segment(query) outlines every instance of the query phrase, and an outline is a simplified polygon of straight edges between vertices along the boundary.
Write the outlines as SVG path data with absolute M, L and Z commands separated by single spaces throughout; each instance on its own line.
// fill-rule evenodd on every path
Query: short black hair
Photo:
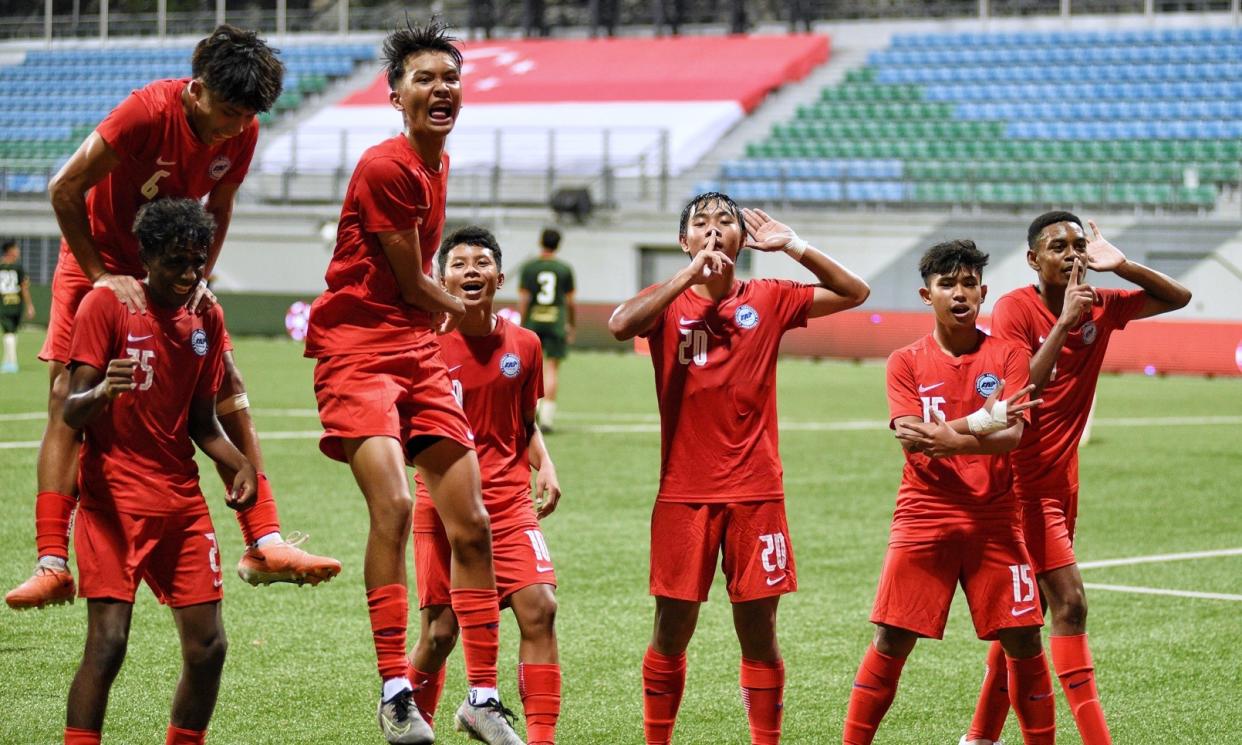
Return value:
M 216 227 L 215 220 L 196 199 L 158 199 L 145 205 L 138 210 L 133 226 L 133 232 L 139 243 L 139 253 L 142 261 L 149 263 L 174 250 L 189 247 L 197 251 L 208 252 L 214 238 Z
M 691 217 L 696 211 L 714 202 L 721 202 L 734 214 L 745 238 L 748 234 L 741 209 L 732 198 L 723 193 L 713 191 L 700 194 L 694 197 L 684 208 L 680 218 L 679 229 L 679 240 L 686 237 L 688 224 Z
M 498 241 L 490 231 L 483 227 L 475 225 L 470 225 L 458 229 L 448 236 L 444 238 L 437 252 L 437 263 L 440 275 L 444 276 L 448 256 L 453 247 L 464 244 L 489 249 L 492 253 L 498 271 L 502 269 L 502 252 Z
M 549 251 L 555 251 L 558 249 L 562 239 L 561 233 L 557 230 L 553 228 L 546 228 L 541 231 L 540 242 L 541 247 Z
M 919 261 L 919 270 L 925 285 L 929 285 L 930 278 L 934 275 L 947 275 L 956 273 L 961 268 L 976 270 L 981 278 L 990 256 L 980 251 L 972 240 L 960 239 L 938 243 L 927 250 Z
M 1028 247 L 1034 251 L 1041 232 L 1048 226 L 1062 222 L 1071 222 L 1077 224 L 1080 228 L 1085 226 L 1079 217 L 1067 211 L 1058 210 L 1047 212 L 1039 216 L 1030 224 L 1027 235 Z
M 192 56 L 192 75 L 201 81 L 206 88 L 226 102 L 254 112 L 268 112 L 281 94 L 285 67 L 277 56 L 278 50 L 272 48 L 254 32 L 223 23 L 207 37 L 198 42 Z
M 463 64 L 463 55 L 454 43 L 458 39 L 448 34 L 449 25 L 434 17 L 424 25 L 412 24 L 407 18 L 405 28 L 399 28 L 388 35 L 384 42 L 383 53 L 390 90 L 395 90 L 397 82 L 405 73 L 405 62 L 412 55 L 424 52 L 441 52 L 449 55 L 460 70 Z
M 11 250 L 18 247 L 18 240 L 11 238 L 2 240 L 4 241 L 0 245 L 0 253 L 6 253 Z

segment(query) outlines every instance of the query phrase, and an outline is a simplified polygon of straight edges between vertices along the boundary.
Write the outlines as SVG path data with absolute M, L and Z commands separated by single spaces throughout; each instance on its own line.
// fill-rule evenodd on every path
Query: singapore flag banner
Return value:
M 497 165 L 511 171 L 543 172 L 551 166 L 562 172 L 596 172 L 605 161 L 620 172 L 656 174 L 664 166 L 674 175 L 692 166 L 740 119 L 758 106 L 769 92 L 803 77 L 829 57 L 829 44 L 826 36 L 807 35 L 687 37 L 648 39 L 503 40 L 463 43 L 463 107 L 448 146 L 454 172 L 489 169 Z M 301 172 L 351 171 L 363 150 L 401 130 L 400 116 L 390 105 L 387 81 L 381 70 L 371 83 L 309 117 L 294 130 L 275 137 L 261 155 L 259 169 L 278 173 L 292 167 Z

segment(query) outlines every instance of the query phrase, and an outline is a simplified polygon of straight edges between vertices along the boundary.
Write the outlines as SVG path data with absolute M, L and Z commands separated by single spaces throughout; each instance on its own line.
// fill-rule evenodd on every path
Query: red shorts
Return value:
M 69 359 L 73 320 L 82 301 L 93 288 L 93 284 L 76 264 L 65 261 L 62 253 L 62 259 L 58 264 L 53 277 L 51 303 L 47 334 L 38 356 L 39 360 L 60 362 L 67 365 Z M 223 340 L 223 352 L 233 352 L 233 346 L 226 329 Z
M 997 639 L 997 631 L 1012 627 L 1040 626 L 1043 622 L 1037 587 L 1021 538 L 994 534 L 984 536 L 959 536 L 923 542 L 904 541 L 889 543 L 871 617 L 871 622 L 905 629 L 926 637 L 941 639 L 956 585 L 960 582 L 967 600 L 978 637 L 987 640 Z
M 796 568 L 782 500 L 705 504 L 656 501 L 651 520 L 650 589 L 651 595 L 704 603 L 708 597 L 719 556 L 723 550 L 723 572 L 730 601 L 737 603 L 790 593 L 797 590 Z
M 209 514 L 190 516 L 141 516 L 80 507 L 76 512 L 74 541 L 79 577 L 79 596 L 88 599 L 115 599 L 133 604 L 139 582 L 144 579 L 160 602 L 175 608 L 219 601 L 222 597 L 222 580 L 217 542 Z
M 321 421 L 325 431 L 320 440 L 320 450 L 333 460 L 346 461 L 341 440 L 380 436 L 392 437 L 407 447 L 413 438 L 420 436 L 445 437 L 473 450 L 474 437 L 468 422 L 452 392 L 451 382 L 439 352 L 439 343 L 431 342 L 406 351 L 340 355 L 318 359 L 314 374 L 314 385 Z
M 492 533 L 492 550 L 497 590 L 502 607 L 508 604 L 508 599 L 519 590 L 537 584 L 558 585 L 549 550 L 537 522 L 533 519 L 527 524 L 521 524 Z M 451 605 L 450 572 L 451 548 L 442 524 L 438 524 L 435 532 L 414 532 L 414 548 L 416 579 L 420 608 L 436 605 Z
M 42 361 L 55 361 L 67 364 L 69 359 L 72 325 L 77 310 L 85 296 L 93 289 L 93 283 L 88 279 L 75 262 L 66 261 L 63 251 L 53 276 L 51 304 L 47 334 L 42 348 L 38 356 Z
M 1034 496 L 1019 495 L 1019 501 L 1024 537 L 1034 571 L 1041 574 L 1076 563 L 1073 547 L 1076 523 L 1078 494 L 1076 490 L 1058 493 L 1048 492 Z

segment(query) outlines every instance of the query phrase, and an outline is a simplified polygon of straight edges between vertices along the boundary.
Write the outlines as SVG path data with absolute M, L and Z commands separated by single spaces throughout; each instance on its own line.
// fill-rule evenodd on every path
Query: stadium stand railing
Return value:
M 850 72 L 842 84 L 823 90 L 819 102 L 801 107 L 793 119 L 775 125 L 767 139 L 747 145 L 747 157 L 722 164 L 717 180 L 698 184 L 699 189 L 721 188 L 742 199 L 786 203 L 849 203 L 1020 206 L 1048 204 L 1117 208 L 1211 211 L 1222 188 L 1242 183 L 1242 28 L 1202 28 L 1066 32 L 978 32 L 895 36 L 889 48 L 871 54 L 866 66 Z
M 49 178 L 101 119 L 131 91 L 157 79 L 188 76 L 192 46 L 157 47 L 56 48 L 28 51 L 20 64 L 0 68 L 0 196 L 44 193 Z M 351 75 L 357 64 L 375 59 L 376 50 L 373 44 L 340 43 L 281 46 L 280 55 L 287 67 L 283 92 L 272 111 L 260 116 L 264 123 L 300 107 L 306 97 L 321 94 L 332 80 Z

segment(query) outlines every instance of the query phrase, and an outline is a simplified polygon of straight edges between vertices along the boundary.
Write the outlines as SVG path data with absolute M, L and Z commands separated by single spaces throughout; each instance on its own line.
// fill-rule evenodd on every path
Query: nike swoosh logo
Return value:
M 704 322 L 703 319 L 688 319 L 684 317 L 680 317 L 679 321 L 679 325 L 685 326 L 699 324 Z
M 157 157 L 156 164 L 162 166 L 168 166 L 175 165 L 177 161 L 165 161 Z
M 462 367 L 462 365 L 458 365 L 447 369 L 449 370 L 446 371 L 451 374 L 452 373 Z
M 141 341 L 152 338 L 153 335 L 139 336 L 135 336 L 131 334 L 127 334 L 127 342 L 136 342 Z
M 1050 692 L 1043 694 L 1033 694 L 1028 697 L 1032 701 L 1040 701 L 1049 698 L 1053 695 L 1052 692 Z
M 213 583 L 214 588 L 218 588 L 222 586 L 222 580 L 220 579 L 215 579 L 214 578 Z
M 879 690 L 879 687 L 866 685 L 856 681 L 852 684 L 854 688 L 857 688 L 869 690 Z
M 773 586 L 782 582 L 787 578 L 784 576 L 779 577 L 769 577 L 765 579 L 767 586 Z
M 550 566 L 542 567 L 537 566 L 535 570 L 539 573 L 545 573 L 553 571 L 554 567 Z
M 943 382 L 939 382 L 928 386 L 919 385 L 918 388 L 920 394 L 933 390 L 943 385 Z
M 1071 689 L 1075 689 L 1084 685 L 1090 682 L 1091 678 L 1087 678 L 1076 683 L 1071 683 L 1067 686 Z
M 1035 610 L 1034 606 L 1021 609 L 1011 609 L 1011 615 L 1014 617 L 1018 617 Z

